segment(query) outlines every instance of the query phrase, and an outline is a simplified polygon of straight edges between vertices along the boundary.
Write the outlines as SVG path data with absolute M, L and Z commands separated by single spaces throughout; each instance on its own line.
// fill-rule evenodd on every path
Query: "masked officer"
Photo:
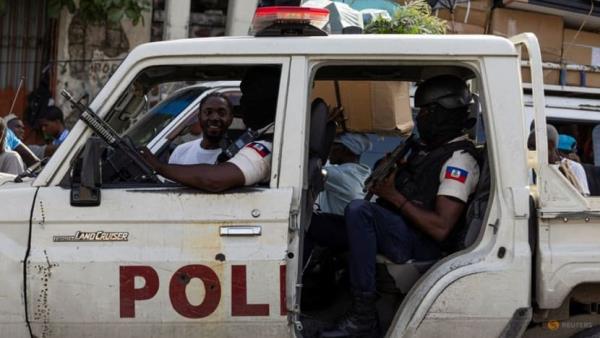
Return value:
M 363 200 L 354 200 L 347 206 L 344 216 L 318 214 L 313 217 L 306 239 L 334 249 L 349 251 L 349 269 L 352 292 L 352 306 L 343 317 L 339 319 L 333 327 L 321 333 L 322 337 L 378 336 L 378 323 L 375 305 L 376 298 L 375 279 L 376 254 L 380 253 L 396 263 L 403 263 L 410 259 L 427 260 L 440 258 L 443 252 L 452 251 L 455 246 L 454 236 L 458 231 L 459 221 L 464 214 L 469 197 L 475 190 L 479 177 L 479 170 L 474 146 L 464 133 L 468 123 L 468 110 L 472 97 L 465 82 L 460 78 L 449 75 L 441 75 L 427 80 L 420 85 L 415 94 L 415 106 L 420 109 L 416 119 L 416 124 L 423 146 L 421 150 L 414 149 L 403 166 L 371 190 L 378 198 L 376 203 Z

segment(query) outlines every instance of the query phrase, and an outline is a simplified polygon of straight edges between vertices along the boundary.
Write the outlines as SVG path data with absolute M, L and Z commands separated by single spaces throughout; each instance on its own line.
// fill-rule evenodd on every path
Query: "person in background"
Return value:
M 206 163 L 211 164 L 216 163 L 218 157 L 221 152 L 221 141 L 226 135 L 227 131 L 233 120 L 233 110 L 229 101 L 223 94 L 214 92 L 204 97 L 200 103 L 198 116 L 200 125 L 203 131 L 203 137 L 190 141 L 177 146 L 171 155 L 168 162 L 170 164 L 176 164 L 185 165 Z
M 4 119 L 0 119 L 5 127 L 5 130 L 1 139 L 3 141 L 2 150 L 9 151 L 14 151 L 18 153 L 21 159 L 25 164 L 25 165 L 30 166 L 38 162 L 39 158 L 22 142 L 12 130 L 6 127 L 6 123 Z
M 197 112 L 190 121 L 182 134 L 178 136 L 171 142 L 171 147 L 175 148 L 185 143 L 196 140 L 202 137 L 202 128 L 199 121 L 198 116 L 200 111 L 199 108 Z
M 7 139 L 6 135 L 8 130 L 7 126 L 4 120 L 0 118 L 0 173 L 6 173 L 16 175 L 21 174 L 24 170 L 24 166 L 22 160 L 20 156 L 17 152 L 8 149 L 6 145 Z
M 4 116 L 4 121 L 5 121 L 8 128 L 12 130 L 15 134 L 21 141 L 24 140 L 25 134 L 25 129 L 23 121 L 14 114 L 11 113 L 5 117 Z
M 558 169 L 581 194 L 585 196 L 590 196 L 590 191 L 585 170 L 581 164 L 565 157 L 562 157 L 558 150 L 559 136 L 557 129 L 553 125 L 547 124 L 548 152 L 548 163 L 551 165 L 558 165 Z M 535 150 L 535 130 L 532 128 L 528 138 L 528 148 L 531 150 Z
M 56 150 L 61 143 L 65 140 L 68 135 L 69 131 L 64 124 L 64 118 L 62 110 L 55 106 L 51 106 L 53 107 L 49 107 L 44 116 L 42 117 L 41 122 L 42 131 L 46 135 L 52 139 L 51 143 L 46 146 L 44 152 L 45 156 L 51 156 Z
M 328 164 L 323 168 L 327 170 L 327 176 L 324 189 L 318 197 L 317 203 L 321 212 L 343 215 L 345 207 L 354 199 L 360 199 L 364 197 L 364 182 L 371 173 L 371 169 L 366 165 L 359 162 L 363 152 L 370 150 L 372 144 L 366 135 L 355 133 L 343 133 L 334 140 L 331 151 Z
M 557 147 L 558 152 L 561 157 L 569 159 L 576 162 L 581 163 L 581 160 L 577 154 L 577 143 L 575 138 L 569 135 L 559 134 L 558 146 Z

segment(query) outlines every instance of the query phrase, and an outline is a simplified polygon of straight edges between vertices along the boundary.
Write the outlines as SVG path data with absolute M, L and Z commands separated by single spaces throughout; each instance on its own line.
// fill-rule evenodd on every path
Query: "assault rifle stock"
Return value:
M 373 193 L 369 191 L 373 186 L 377 184 L 383 180 L 394 171 L 397 167 L 397 161 L 401 159 L 406 156 L 408 152 L 411 148 L 415 141 L 414 133 L 402 144 L 395 148 L 392 152 L 388 157 L 383 159 L 383 163 L 381 163 L 375 168 L 371 174 L 365 181 L 363 192 L 367 192 L 364 199 L 368 201 L 372 199 Z
M 79 114 L 79 118 L 105 142 L 116 150 L 121 152 L 133 162 L 141 171 L 142 175 L 141 180 L 151 180 L 157 182 L 159 181 L 154 170 L 149 165 L 141 156 L 137 151 L 134 146 L 127 142 L 117 134 L 113 128 L 88 107 L 77 101 L 73 98 L 70 92 L 63 88 L 61 95 L 70 102 L 72 106 Z

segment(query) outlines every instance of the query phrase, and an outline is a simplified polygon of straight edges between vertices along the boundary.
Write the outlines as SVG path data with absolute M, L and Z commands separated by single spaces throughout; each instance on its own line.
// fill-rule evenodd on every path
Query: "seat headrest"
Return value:
M 310 135 L 309 142 L 309 156 L 313 157 L 314 156 L 320 157 L 323 163 L 327 160 L 333 139 L 335 136 L 335 123 L 331 121 L 328 121 L 328 117 L 329 109 L 324 100 L 320 98 L 313 99 L 311 106 Z

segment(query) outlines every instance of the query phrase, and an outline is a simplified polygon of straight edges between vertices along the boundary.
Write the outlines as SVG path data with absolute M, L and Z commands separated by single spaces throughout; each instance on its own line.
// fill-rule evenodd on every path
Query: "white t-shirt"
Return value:
M 0 154 L 0 172 L 5 173 L 13 174 L 14 175 L 18 175 L 22 173 L 25 169 L 24 165 L 20 156 L 17 152 L 6 150 Z
M 263 182 L 268 182 L 270 178 L 270 174 L 272 153 L 272 143 L 267 141 L 262 140 L 260 141 L 255 141 L 247 144 L 232 158 L 228 162 L 237 166 L 243 173 L 245 180 L 245 185 L 248 186 Z
M 443 195 L 456 198 L 466 203 L 470 195 L 475 192 L 479 178 L 480 172 L 478 163 L 471 154 L 459 150 L 454 152 L 450 159 L 448 159 L 442 167 L 439 178 L 440 182 L 437 194 L 439 196 Z M 464 136 L 450 141 L 453 142 L 463 140 L 466 138 Z
M 205 149 L 201 147 L 202 137 L 182 144 L 176 147 L 169 159 L 168 163 L 171 164 L 187 165 L 198 164 L 215 164 L 219 155 L 223 151 L 219 148 L 215 149 Z
M 582 190 L 583 195 L 589 196 L 590 194 L 589 187 L 585 170 L 581 164 L 575 161 L 573 161 L 567 158 L 562 158 L 561 161 L 566 164 L 573 174 L 577 180 Z

